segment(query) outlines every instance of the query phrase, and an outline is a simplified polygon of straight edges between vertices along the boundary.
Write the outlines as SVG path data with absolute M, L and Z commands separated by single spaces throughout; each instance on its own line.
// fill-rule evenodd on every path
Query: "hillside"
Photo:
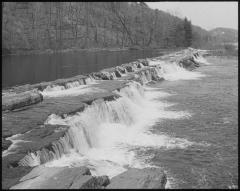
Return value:
M 163 11 L 150 9 L 145 3 L 141 3 L 133 2 L 131 3 L 123 2 L 34 2 L 3 2 L 2 43 L 2 48 L 5 53 L 15 53 L 21 51 L 44 50 L 48 49 L 53 50 L 59 50 L 71 48 L 82 49 L 97 48 L 126 47 L 159 48 L 184 47 L 184 37 L 185 33 L 183 20 Z M 193 28 L 192 47 L 201 47 L 211 40 L 210 33 L 194 25 Z
M 220 28 L 220 27 L 209 31 L 211 35 L 220 41 L 225 42 L 238 42 L 238 30 L 233 29 L 229 28 Z

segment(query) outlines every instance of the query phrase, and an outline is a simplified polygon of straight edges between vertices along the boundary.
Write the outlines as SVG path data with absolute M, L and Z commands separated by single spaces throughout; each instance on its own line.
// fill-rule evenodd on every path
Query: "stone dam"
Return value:
M 18 86 L 2 90 L 2 189 L 8 189 L 37 188 L 50 189 L 119 188 L 165 188 L 167 177 L 163 170 L 159 168 L 131 168 L 117 175 L 110 178 L 104 175 L 100 176 L 96 176 L 91 173 L 91 169 L 84 165 L 76 167 L 55 166 L 44 166 L 44 164 L 63 158 L 69 153 L 73 151 L 83 156 L 87 153 L 89 148 L 94 148 L 98 146 L 96 135 L 98 129 L 94 128 L 101 120 L 112 121 L 110 122 L 123 121 L 127 125 L 131 124 L 133 119 L 130 116 L 127 105 L 130 99 L 133 102 L 144 94 L 143 84 L 164 80 L 167 73 L 165 66 L 172 66 L 191 71 L 205 62 L 203 57 L 207 52 L 190 48 L 188 49 L 154 58 L 140 59 L 134 62 L 123 64 L 119 66 L 84 75 L 81 75 L 66 79 L 60 79 L 49 82 L 42 82 L 37 84 Z M 77 121 L 76 116 L 82 119 Z M 63 123 L 56 123 L 57 120 Z M 93 116 L 91 119 L 89 115 Z

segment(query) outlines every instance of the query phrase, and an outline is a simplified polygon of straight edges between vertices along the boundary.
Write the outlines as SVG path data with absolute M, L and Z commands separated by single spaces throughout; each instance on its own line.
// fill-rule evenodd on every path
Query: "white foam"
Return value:
M 146 93 L 138 83 L 134 82 L 130 87 L 127 87 L 118 92 L 122 97 L 114 101 L 108 102 L 94 103 L 84 110 L 86 111 L 70 116 L 63 119 L 55 115 L 51 115 L 46 122 L 49 124 L 61 124 L 70 126 L 69 134 L 73 145 L 71 152 L 56 160 L 46 163 L 49 166 L 85 166 L 89 167 L 94 175 L 107 175 L 112 177 L 126 170 L 130 167 L 142 168 L 150 166 L 145 162 L 150 156 L 139 157 L 133 150 L 137 148 L 160 148 L 164 149 L 185 148 L 195 143 L 181 138 L 177 138 L 164 134 L 153 134 L 151 131 L 152 126 L 161 119 L 177 119 L 190 116 L 189 112 L 180 111 L 180 112 L 164 110 L 170 105 L 167 103 L 160 102 L 159 99 L 171 95 L 167 93 L 146 87 Z
M 150 66 L 154 66 L 164 64 L 165 61 L 159 60 L 150 60 L 148 61 L 149 65 Z
M 185 69 L 181 67 L 175 63 L 164 63 L 162 64 L 161 64 L 163 76 L 164 79 L 169 81 L 186 80 L 197 80 L 201 78 L 201 77 L 205 77 L 205 75 L 200 73 L 201 72 L 188 71 Z
M 3 157 L 8 155 L 14 153 L 17 147 L 18 147 L 17 144 L 21 142 L 31 142 L 29 141 L 25 141 L 21 139 L 22 134 L 16 134 L 10 137 L 6 138 L 6 140 L 10 140 L 12 143 L 8 148 L 8 149 L 3 151 L 2 154 Z
M 71 88 L 67 89 L 66 89 L 62 86 L 57 86 L 53 87 L 49 90 L 45 90 L 40 93 L 45 97 L 57 97 L 72 96 L 76 96 L 85 94 L 90 93 L 95 93 L 104 92 L 104 90 L 96 87 L 91 87 L 91 85 L 82 85 L 80 86 Z
M 201 56 L 197 56 L 197 57 L 198 58 L 194 57 L 194 61 L 201 64 L 207 65 L 211 65 L 211 63 L 209 63 L 206 59 Z
M 171 62 L 160 60 L 149 60 L 149 65 L 152 66 L 160 66 L 161 68 L 159 72 L 158 72 L 161 77 L 162 74 L 162 77 L 166 80 L 170 81 L 185 80 L 197 80 L 201 78 L 201 77 L 205 77 L 205 75 L 200 73 L 201 72 L 189 71 L 184 68 L 180 66 L 176 63 L 175 62 Z M 202 57 L 198 57 L 198 60 L 196 61 L 203 62 L 204 64 L 208 64 L 208 62 Z M 196 60 L 195 56 L 194 59 Z

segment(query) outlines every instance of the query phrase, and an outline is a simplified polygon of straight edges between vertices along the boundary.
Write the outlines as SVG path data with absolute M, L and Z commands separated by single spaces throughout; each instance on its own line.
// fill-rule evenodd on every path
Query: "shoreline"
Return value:
M 142 51 L 147 50 L 145 51 L 154 50 L 160 50 L 169 52 L 172 51 L 178 51 L 182 49 L 183 49 L 183 47 L 175 48 L 169 48 L 151 47 L 142 48 L 138 47 L 122 47 L 124 48 L 118 47 L 110 47 L 108 48 L 88 48 L 84 49 L 76 48 L 69 48 L 58 50 L 49 49 L 43 50 L 18 50 L 14 53 L 4 54 L 1 55 L 4 56 L 22 56 L 31 55 L 35 55 L 50 54 L 48 55 L 59 53 L 78 52 L 96 52 L 107 51 L 111 52 L 124 51 Z

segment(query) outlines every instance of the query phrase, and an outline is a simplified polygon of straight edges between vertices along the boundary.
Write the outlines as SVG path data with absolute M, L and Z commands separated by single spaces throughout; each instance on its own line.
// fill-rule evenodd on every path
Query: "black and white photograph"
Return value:
M 2 106 L 2 190 L 15 189 L 238 189 L 238 1 L 182 1 L 122 2 L 64 1 L 21 2 L 5 1 L 1 3 L 2 12 Z

